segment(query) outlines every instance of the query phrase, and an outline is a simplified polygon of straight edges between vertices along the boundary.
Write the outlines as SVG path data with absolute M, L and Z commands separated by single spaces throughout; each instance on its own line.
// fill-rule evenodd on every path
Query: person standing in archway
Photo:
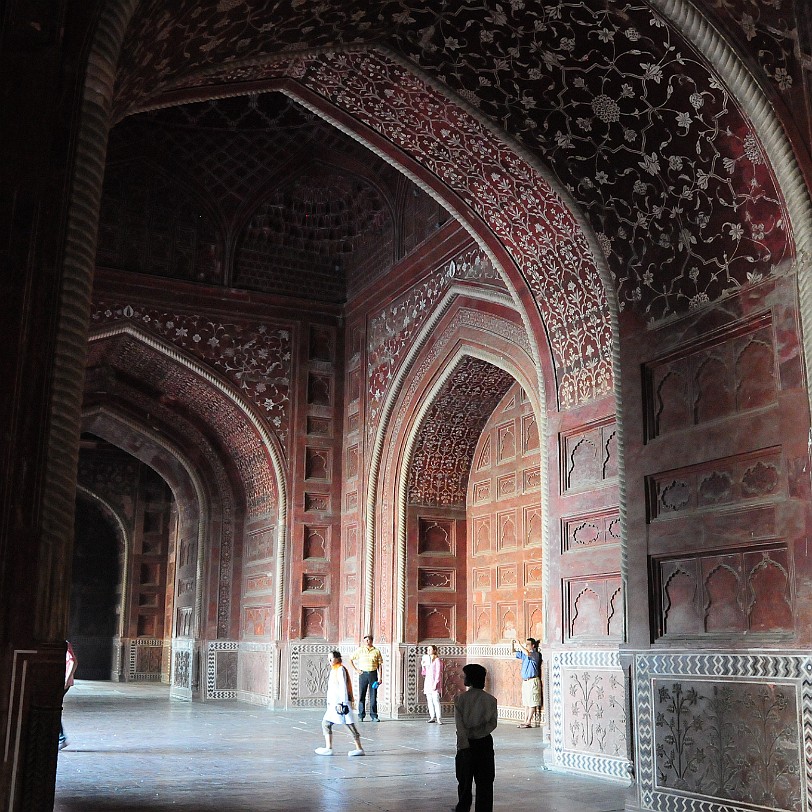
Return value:
M 523 723 L 518 725 L 519 728 L 532 728 L 534 716 L 538 715 L 539 725 L 541 720 L 542 696 L 540 675 L 542 658 L 538 649 L 539 641 L 532 637 L 528 637 L 525 646 L 513 638 L 512 643 L 512 650 L 515 654 L 516 658 L 522 661 L 521 671 L 522 685 L 522 703 L 525 708 L 525 718 Z
M 382 671 L 383 659 L 380 650 L 373 645 L 373 637 L 370 633 L 363 638 L 363 644 L 352 654 L 350 661 L 359 676 L 359 702 L 358 707 L 360 720 L 364 722 L 366 714 L 366 699 L 367 689 L 369 689 L 369 703 L 370 715 L 373 722 L 379 722 L 377 699 L 377 692 L 382 680 Z

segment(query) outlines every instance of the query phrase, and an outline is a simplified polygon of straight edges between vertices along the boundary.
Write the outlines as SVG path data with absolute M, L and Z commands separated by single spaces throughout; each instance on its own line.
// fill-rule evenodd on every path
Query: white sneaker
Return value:
M 364 750 L 359 748 L 360 749 L 355 749 L 348 752 L 348 756 L 351 757 L 363 756 L 365 755 L 365 751 Z
M 439 725 L 443 725 L 444 723 L 439 719 L 437 719 L 436 722 Z
M 322 747 L 318 747 L 320 748 L 316 748 L 314 752 L 319 755 L 326 756 L 332 756 L 333 752 L 332 748 Z

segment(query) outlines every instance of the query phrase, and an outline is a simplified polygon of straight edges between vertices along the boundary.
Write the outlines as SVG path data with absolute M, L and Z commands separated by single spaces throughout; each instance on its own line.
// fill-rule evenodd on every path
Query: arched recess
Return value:
M 391 606 L 392 615 L 388 623 L 381 617 L 381 624 L 390 627 L 393 644 L 402 643 L 406 608 L 406 506 L 409 468 L 413 449 L 426 416 L 446 383 L 450 381 L 463 363 L 474 360 L 497 368 L 519 383 L 528 395 L 543 437 L 545 409 L 534 388 L 537 372 L 528 339 L 517 313 L 508 306 L 495 306 L 469 296 L 455 296 L 444 316 L 424 330 L 403 367 L 403 372 L 392 389 L 379 432 L 380 459 L 375 459 L 376 473 L 374 485 L 371 474 L 368 496 L 368 521 L 376 521 L 375 547 L 367 546 L 365 563 L 368 577 L 375 580 L 366 590 L 365 610 L 371 623 L 376 607 Z M 542 452 L 542 482 L 545 477 Z M 385 579 L 388 572 L 392 573 L 391 582 Z M 545 497 L 542 487 L 542 510 Z
M 169 486 L 178 505 L 181 537 L 195 540 L 196 549 L 194 606 L 191 634 L 183 635 L 195 640 L 199 640 L 202 624 L 204 575 L 210 538 L 209 529 L 216 523 L 222 523 L 217 495 L 210 493 L 195 464 L 179 449 L 168 442 L 164 433 L 103 406 L 94 406 L 83 414 L 83 429 L 113 444 L 154 469 Z M 173 629 L 164 629 L 164 638 L 171 642 L 173 659 L 170 676 L 170 689 L 173 696 L 183 699 L 192 699 L 192 672 L 187 663 L 182 664 L 174 662 L 175 648 L 174 639 L 179 636 L 173 618 Z M 194 646 L 190 643 L 183 647 L 180 659 L 184 662 Z
M 120 583 L 117 585 L 119 589 L 114 657 L 113 664 L 113 671 L 121 675 L 121 665 L 120 657 L 115 656 L 121 652 L 118 643 L 124 635 L 124 628 L 128 577 L 132 552 L 132 542 L 124 521 L 118 511 L 105 499 L 91 489 L 79 483 L 77 487 L 77 495 L 94 504 L 100 511 L 114 531 L 120 555 L 121 568 Z
M 167 400 L 180 404 L 216 438 L 221 448 L 231 449 L 237 480 L 241 484 L 247 512 L 255 505 L 259 511 L 266 504 L 272 508 L 275 501 L 276 533 L 276 582 L 279 586 L 274 599 L 274 639 L 280 638 L 285 594 L 283 575 L 286 563 L 287 484 L 281 446 L 272 432 L 255 410 L 231 385 L 174 347 L 130 323 L 119 323 L 96 332 L 90 337 L 91 361 L 103 353 L 109 363 L 117 365 L 129 376 L 134 376 L 165 394 Z M 102 342 L 108 345 L 102 352 L 100 348 Z M 225 591 L 221 582 L 221 601 Z

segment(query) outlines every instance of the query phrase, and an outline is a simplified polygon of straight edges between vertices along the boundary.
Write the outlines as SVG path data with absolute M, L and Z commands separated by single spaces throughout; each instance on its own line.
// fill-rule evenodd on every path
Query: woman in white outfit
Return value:
M 330 659 L 331 668 L 328 680 L 326 703 L 327 708 L 323 718 L 322 725 L 325 741 L 325 747 L 316 748 L 315 754 L 328 756 L 333 754 L 332 743 L 332 724 L 345 724 L 353 737 L 355 742 L 355 749 L 349 751 L 348 756 L 352 757 L 365 755 L 360 739 L 360 735 L 355 725 L 356 719 L 352 706 L 354 700 L 351 680 L 347 669 L 343 666 L 340 652 L 332 650 Z
M 421 663 L 421 670 L 424 677 L 424 692 L 426 696 L 429 716 L 428 722 L 442 725 L 441 716 L 440 694 L 442 690 L 443 668 L 443 662 L 439 657 L 437 647 L 431 644 L 423 656 Z

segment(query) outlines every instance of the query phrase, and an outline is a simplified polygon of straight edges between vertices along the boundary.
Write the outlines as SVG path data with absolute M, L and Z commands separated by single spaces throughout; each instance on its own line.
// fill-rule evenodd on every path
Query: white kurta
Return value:
M 327 707 L 323 720 L 338 724 L 353 724 L 357 722 L 357 718 L 350 702 L 346 682 L 344 666 L 332 667 L 328 680 L 326 703 Z M 350 709 L 349 713 L 344 716 L 339 715 L 335 710 L 338 703 L 345 703 Z

